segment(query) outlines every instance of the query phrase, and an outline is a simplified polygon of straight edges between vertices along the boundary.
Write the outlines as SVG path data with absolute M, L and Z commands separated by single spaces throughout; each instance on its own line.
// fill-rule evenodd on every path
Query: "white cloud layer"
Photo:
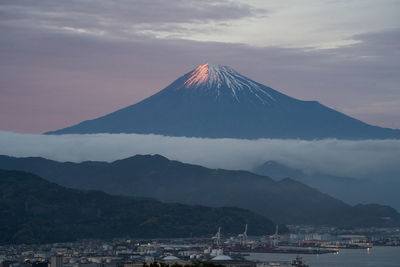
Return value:
M 266 139 L 252 140 L 224 139 L 212 139 L 177 137 L 169 137 L 157 135 L 122 134 L 63 135 L 44 135 L 22 134 L 0 131 L 0 154 L 19 157 L 38 156 L 59 161 L 66 161 L 79 162 L 88 160 L 105 161 L 112 161 L 132 156 L 138 154 L 160 154 L 172 159 L 188 163 L 197 164 L 212 168 L 239 169 L 245 169 L 249 170 L 268 160 L 275 160 L 289 166 L 309 171 L 317 171 L 339 176 L 356 177 L 372 177 L 381 178 L 384 173 L 400 176 L 400 140 L 373 140 L 351 141 L 330 139 L 313 141 L 297 140 Z

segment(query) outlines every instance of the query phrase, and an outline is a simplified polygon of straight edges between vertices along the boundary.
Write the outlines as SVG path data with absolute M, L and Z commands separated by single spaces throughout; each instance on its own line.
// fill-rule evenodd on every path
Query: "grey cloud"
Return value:
M 375 48 L 379 47 L 382 51 L 382 52 L 386 52 L 391 53 L 395 49 L 399 50 L 400 46 L 400 30 L 397 28 L 393 28 L 395 29 L 390 29 L 380 32 L 367 33 L 359 34 L 352 36 L 351 39 L 353 39 L 363 41 L 364 44 L 373 44 Z
M 96 0 L 76 0 L 65 2 L 45 0 L 43 1 L 2 1 L 0 8 L 1 20 L 5 23 L 11 24 L 15 26 L 20 25 L 27 27 L 34 27 L 38 28 L 42 27 L 70 27 L 83 28 L 95 31 L 106 31 L 112 35 L 126 35 L 129 29 L 139 30 L 155 30 L 160 27 L 165 31 L 172 31 L 177 27 L 179 23 L 198 23 L 228 21 L 256 15 L 266 14 L 265 10 L 255 8 L 246 4 L 241 4 L 226 0 L 214 1 L 177 0 L 169 1 L 158 0 L 154 1 L 140 0 L 129 1 L 123 0 L 114 1 Z
M 250 169 L 268 160 L 275 160 L 296 168 L 302 169 L 309 172 L 320 172 L 349 177 L 370 178 L 376 174 L 389 173 L 400 175 L 400 140 L 382 140 L 342 141 L 331 139 L 314 141 L 269 139 L 249 140 L 188 138 L 182 137 L 168 137 L 156 135 L 116 134 L 70 135 L 55 136 L 18 134 L 9 132 L 0 132 L 0 154 L 4 154 L 21 157 L 26 156 L 39 156 L 60 161 L 70 161 L 77 162 L 89 160 L 111 161 L 139 154 L 160 154 L 172 159 L 188 163 L 198 164 L 213 168 L 238 169 Z M 379 176 L 374 178 L 383 178 Z

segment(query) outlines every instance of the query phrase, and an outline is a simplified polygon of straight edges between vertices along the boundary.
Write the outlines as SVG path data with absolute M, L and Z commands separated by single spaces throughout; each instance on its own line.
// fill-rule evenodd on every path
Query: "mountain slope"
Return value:
M 240 233 L 247 222 L 250 226 L 249 231 L 253 234 L 261 235 L 273 233 L 276 225 L 266 218 L 246 210 L 235 208 L 212 208 L 200 206 L 191 206 L 179 204 L 168 204 L 149 199 L 143 199 L 130 197 L 112 196 L 100 191 L 84 191 L 66 188 L 49 182 L 33 174 L 17 171 L 8 171 L 0 170 L 0 243 L 24 243 L 55 242 L 73 240 L 80 238 L 109 238 L 130 236 L 135 237 L 183 237 L 213 234 L 219 226 L 227 233 Z
M 217 169 L 211 169 L 169 160 L 159 155 L 151 156 L 147 155 L 143 156 L 139 155 L 110 163 L 102 162 L 61 163 L 41 158 L 16 158 L 4 156 L 0 156 L 0 168 L 24 170 L 32 172 L 61 185 L 74 188 L 104 190 L 108 193 L 155 198 L 162 201 L 204 205 L 217 207 L 224 206 L 234 206 L 249 209 L 281 223 L 298 224 L 332 225 L 343 226 L 394 225 L 399 224 L 400 216 L 394 209 L 384 217 L 391 217 L 391 220 L 383 220 L 369 214 L 378 214 L 373 211 L 357 210 L 353 207 L 294 180 L 287 179 L 277 182 L 268 177 L 258 175 L 244 171 L 232 171 Z
M 344 139 L 389 138 L 400 138 L 400 130 L 386 129 L 369 125 L 313 101 L 303 101 L 292 98 L 248 78 L 225 66 L 216 66 L 205 64 L 179 78 L 170 85 L 154 95 L 138 103 L 93 120 L 89 120 L 67 128 L 47 133 L 49 134 L 88 133 L 122 133 L 157 134 L 173 136 L 205 137 L 216 138 L 243 138 L 247 139 L 266 138 L 299 138 L 303 139 L 338 138 Z
M 276 180 L 280 180 L 289 177 L 315 188 L 336 198 L 343 200 L 348 203 L 354 204 L 361 203 L 369 203 L 373 202 L 390 205 L 399 210 L 400 210 L 400 197 L 398 193 L 398 188 L 400 188 L 400 183 L 397 179 L 385 178 L 385 176 L 381 176 L 379 180 L 364 179 L 360 179 L 349 177 L 339 177 L 318 172 L 314 173 L 306 173 L 301 170 L 294 169 L 274 161 L 268 161 L 263 164 L 253 169 L 253 172 L 261 175 L 268 176 Z

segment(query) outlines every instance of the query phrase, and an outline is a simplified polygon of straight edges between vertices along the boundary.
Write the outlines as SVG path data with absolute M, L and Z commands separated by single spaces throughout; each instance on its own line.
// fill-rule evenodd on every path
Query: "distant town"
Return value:
M 332 227 L 321 227 L 288 225 L 291 233 L 280 235 L 278 226 L 274 235 L 266 236 L 247 236 L 248 225 L 244 225 L 243 232 L 237 235 L 225 235 L 220 227 L 214 236 L 195 238 L 163 239 L 145 239 L 123 238 L 108 240 L 89 239 L 65 243 L 21 245 L 8 245 L 0 246 L 0 267 L 125 267 L 158 266 L 222 266 L 255 267 L 278 266 L 307 266 L 299 256 L 303 254 L 314 254 L 337 253 L 343 249 L 363 249 L 370 250 L 377 246 L 400 246 L 400 228 L 362 228 L 350 230 L 345 230 Z M 248 256 L 254 253 L 283 253 L 288 254 L 288 261 L 257 261 L 249 260 Z

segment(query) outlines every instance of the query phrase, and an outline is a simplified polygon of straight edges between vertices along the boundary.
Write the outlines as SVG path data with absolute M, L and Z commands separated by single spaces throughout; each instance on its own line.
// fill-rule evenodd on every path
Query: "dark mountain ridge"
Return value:
M 0 243 L 34 243 L 72 241 L 79 238 L 98 238 L 135 237 L 151 238 L 160 237 L 183 237 L 207 235 L 214 234 L 220 226 L 225 233 L 237 234 L 242 232 L 245 224 L 249 224 L 249 233 L 256 235 L 273 234 L 276 225 L 268 219 L 262 216 L 249 211 L 237 208 L 213 208 L 201 206 L 192 206 L 174 203 L 169 204 L 146 198 L 113 196 L 100 191 L 86 191 L 66 188 L 47 181 L 35 175 L 19 171 L 8 171 L 0 170 Z
M 158 155 L 138 155 L 133 157 L 109 163 L 103 162 L 62 163 L 41 158 L 16 158 L 4 156 L 0 156 L 0 168 L 22 170 L 32 172 L 44 178 L 61 185 L 74 188 L 102 190 L 108 193 L 133 196 L 151 197 L 162 201 L 218 207 L 223 206 L 233 206 L 248 209 L 268 217 L 279 223 L 292 224 L 305 224 L 346 226 L 380 226 L 397 225 L 400 221 L 400 215 L 393 209 L 388 206 L 386 216 L 376 216 L 377 212 L 373 211 L 377 206 L 351 206 L 292 179 L 286 179 L 279 181 L 275 181 L 269 177 L 257 175 L 246 171 L 233 171 L 218 169 L 209 169 L 204 167 L 173 161 Z M 390 220 L 382 219 L 389 216 Z
M 289 138 L 312 139 L 332 138 L 347 139 L 377 139 L 400 138 L 400 130 L 389 129 L 372 126 L 322 105 L 315 101 L 303 101 L 290 97 L 246 77 L 226 66 L 216 66 L 205 64 L 179 78 L 161 91 L 138 103 L 116 111 L 100 118 L 85 121 L 73 126 L 47 133 L 48 134 L 121 133 L 156 134 L 171 136 L 256 139 L 261 138 Z

